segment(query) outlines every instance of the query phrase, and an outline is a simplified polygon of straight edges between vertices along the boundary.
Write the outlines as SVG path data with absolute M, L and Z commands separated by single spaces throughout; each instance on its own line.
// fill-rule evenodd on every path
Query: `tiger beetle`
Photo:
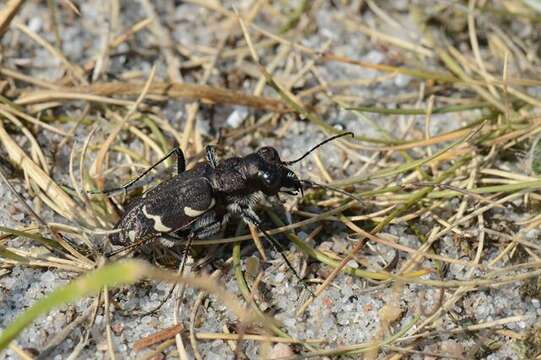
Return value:
M 255 226 L 281 255 L 298 279 L 302 281 L 285 256 L 277 247 L 282 247 L 261 225 L 261 221 L 255 210 L 256 205 L 266 196 L 277 196 L 280 192 L 291 195 L 304 194 L 304 188 L 321 187 L 342 193 L 355 199 L 356 197 L 344 191 L 311 181 L 299 179 L 289 166 L 302 160 L 317 148 L 331 141 L 349 135 L 353 136 L 352 132 L 345 132 L 326 139 L 312 148 L 296 160 L 290 161 L 281 160 L 277 150 L 272 147 L 263 147 L 255 152 L 242 157 L 234 157 L 218 161 L 213 146 L 206 146 L 206 161 L 198 163 L 187 171 L 184 155 L 180 148 L 173 149 L 164 157 L 136 178 L 120 188 L 107 190 L 102 193 L 110 193 L 127 189 L 162 162 L 174 154 L 177 158 L 177 175 L 162 182 L 128 204 L 125 212 L 115 226 L 116 232 L 110 235 L 110 240 L 113 245 L 119 245 L 125 247 L 109 255 L 113 255 L 166 234 L 175 233 L 180 230 L 188 234 L 186 238 L 190 244 L 193 239 L 204 239 L 216 234 L 223 228 L 231 216 L 238 217 L 247 224 Z

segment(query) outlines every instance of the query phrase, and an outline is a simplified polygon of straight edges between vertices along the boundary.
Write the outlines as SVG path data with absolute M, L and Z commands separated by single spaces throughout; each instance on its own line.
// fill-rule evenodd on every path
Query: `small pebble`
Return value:
M 232 128 L 238 128 L 243 122 L 248 115 L 248 111 L 246 108 L 242 107 L 238 107 L 230 114 L 226 121 L 227 125 Z
M 270 360 L 271 359 L 276 359 L 293 356 L 295 355 L 289 345 L 283 343 L 279 343 L 275 345 L 274 345 L 269 355 Z
M 401 74 L 398 74 L 394 79 L 394 84 L 398 87 L 403 88 L 407 86 L 410 83 L 411 79 L 409 76 Z
M 366 55 L 365 60 L 372 63 L 377 64 L 382 63 L 385 58 L 385 57 L 381 52 L 374 50 L 372 50 Z
M 296 323 L 296 319 L 292 317 L 289 317 L 283 321 L 284 325 L 286 325 L 288 327 L 294 327 Z
M 37 33 L 41 31 L 43 23 L 40 17 L 33 17 L 29 20 L 28 25 L 27 25 L 30 30 Z
M 284 282 L 283 281 L 285 278 L 285 274 L 280 272 L 280 273 L 275 274 L 274 281 L 278 283 Z

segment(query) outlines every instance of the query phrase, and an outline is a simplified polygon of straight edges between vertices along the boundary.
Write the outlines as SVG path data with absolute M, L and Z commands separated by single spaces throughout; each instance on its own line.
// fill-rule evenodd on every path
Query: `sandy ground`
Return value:
M 268 249 L 269 262 L 261 264 L 262 275 L 259 293 L 262 308 L 282 322 L 283 330 L 293 337 L 301 339 L 325 339 L 329 347 L 369 342 L 381 328 L 380 308 L 393 302 L 401 308 L 402 316 L 391 328 L 391 334 L 413 320 L 422 301 L 427 309 L 434 305 L 440 291 L 412 284 L 396 286 L 376 286 L 362 279 L 340 275 L 323 295 L 318 297 L 303 316 L 295 317 L 295 311 L 308 295 L 274 250 Z M 518 358 L 516 341 L 505 336 L 506 329 L 520 333 L 537 323 L 541 312 L 539 300 L 522 295 L 520 282 L 497 288 L 489 288 L 464 295 L 450 310 L 460 318 L 456 321 L 446 314 L 430 330 L 456 329 L 458 324 L 464 326 L 517 316 L 519 320 L 503 324 L 500 334 L 486 332 L 450 334 L 444 332 L 424 338 L 410 349 L 433 353 L 467 354 L 482 343 L 497 339 L 502 347 L 484 354 L 477 352 L 479 358 L 496 359 Z M 157 313 L 141 317 L 130 314 L 155 308 L 169 291 L 170 285 L 147 282 L 121 289 L 113 297 L 127 312 L 115 311 L 112 320 L 115 344 L 119 358 L 131 358 L 142 355 L 133 351 L 133 343 L 143 337 L 173 325 L 174 300 L 168 301 Z M 305 36 L 294 39 L 301 44 L 316 49 L 331 47 L 334 52 L 372 63 L 390 63 L 397 54 L 383 46 L 376 47 L 365 34 L 353 31 L 343 14 L 355 4 L 344 5 L 320 2 L 307 20 Z M 83 64 L 95 58 L 102 48 L 111 25 L 109 8 L 100 1 L 89 0 L 80 5 L 80 17 L 63 6 L 59 7 L 62 50 L 72 63 Z M 14 266 L 0 276 L 0 327 L 4 327 L 36 301 L 71 279 L 71 272 Z M 346 94 L 353 94 L 358 102 L 377 103 L 383 98 L 386 108 L 395 106 L 393 100 L 414 92 L 419 83 L 406 75 L 386 75 L 356 66 L 327 62 L 317 66 L 319 76 L 329 82 L 341 79 L 359 79 L 359 86 L 349 86 Z M 203 7 L 180 2 L 155 5 L 160 22 L 169 30 L 171 38 L 185 49 L 202 53 L 216 45 L 220 36 L 212 26 L 218 14 Z M 56 59 L 20 31 L 12 30 L 2 39 L 4 67 L 17 67 L 30 76 L 54 81 L 63 73 Z M 146 75 L 156 63 L 159 79 L 168 77 L 166 62 L 158 48 L 160 41 L 147 30 L 134 35 L 130 45 L 120 44 L 106 71 L 112 78 L 116 74 L 140 71 Z M 242 139 L 234 145 L 236 154 L 247 154 L 259 145 L 273 145 L 279 149 L 284 158 L 292 158 L 324 137 L 313 124 L 303 121 L 294 121 L 281 138 Z M 38 352 L 76 316 L 90 306 L 91 298 L 73 305 L 65 306 L 40 318 L 22 333 L 16 343 L 22 348 Z M 363 116 L 335 107 L 325 112 L 326 122 L 366 136 L 379 136 L 382 128 L 394 134 L 401 134 L 411 123 L 404 117 L 388 118 L 384 115 L 370 114 Z M 231 113 L 254 114 L 253 110 L 230 106 L 204 106 L 198 114 L 197 128 L 203 134 L 213 135 L 212 127 L 237 125 Z M 55 41 L 46 2 L 28 2 L 15 20 L 53 43 Z M 203 302 L 197 327 L 200 332 L 223 332 L 226 324 L 234 331 L 234 319 L 223 305 L 211 297 Z M 4 184 L 0 184 L 0 225 L 15 228 L 32 221 Z M 346 227 L 325 222 L 325 229 L 312 245 L 341 253 L 355 242 Z M 342 170 L 343 154 L 336 146 L 330 145 L 319 153 L 334 179 L 352 175 L 362 161 L 356 158 L 349 168 Z M 88 345 L 81 352 L 79 358 L 107 358 L 103 313 L 96 318 Z M 459 116 L 451 114 L 433 115 L 431 133 L 436 134 L 457 128 L 480 114 L 477 110 Z M 76 140 L 60 150 L 53 178 L 61 182 L 67 179 L 67 160 L 72 146 L 81 146 L 89 128 L 83 127 L 76 131 Z M 225 341 L 199 341 L 199 351 L 205 359 L 233 359 L 234 353 Z M 119 28 L 123 29 L 148 16 L 140 2 L 122 3 Z M 404 224 L 392 224 L 383 232 L 395 236 L 399 244 L 416 248 L 421 245 L 419 238 Z M 80 325 L 46 357 L 65 360 L 80 340 L 83 330 Z M 184 102 L 170 101 L 164 104 L 163 115 L 176 129 L 182 129 L 186 115 Z M 529 215 L 508 206 L 492 211 L 493 223 L 524 219 Z M 212 73 L 208 83 L 226 87 L 222 73 L 239 66 L 250 72 L 247 58 L 243 64 L 224 61 L 219 72 Z M 455 258 L 463 255 L 453 235 L 447 234 L 439 246 L 439 254 Z M 370 262 L 392 259 L 394 252 L 383 246 L 372 244 L 372 252 L 365 257 Z M 309 261 L 305 277 L 312 279 L 322 278 L 330 271 L 323 265 Z M 187 327 L 196 291 L 187 289 L 181 318 Z M 392 7 L 399 21 L 410 27 L 406 1 L 396 1 Z M 259 358 L 260 343 L 246 340 L 240 348 L 247 358 Z M 226 269 L 220 283 L 232 293 L 240 294 L 231 270 Z M 468 279 L 468 268 L 451 264 L 446 275 L 450 279 Z M 318 172 L 314 160 L 310 159 L 294 167 L 304 177 Z M 348 16 L 368 25 L 379 22 L 372 11 L 366 11 Z M 306 265 L 307 259 L 293 246 L 284 241 L 289 248 L 291 261 L 298 266 Z M 276 23 L 268 12 L 254 19 L 257 24 L 276 30 Z M 45 150 L 60 140 L 43 132 L 38 138 Z M 207 267 L 206 272 L 218 268 L 231 250 L 227 247 L 220 249 L 218 262 Z M 30 248 L 34 246 L 30 240 L 16 239 L 9 242 L 11 247 Z M 62 218 L 43 207 L 41 213 L 45 220 L 63 222 Z M 302 350 L 300 346 L 280 346 L 272 348 L 275 354 Z M 243 260 L 258 256 L 252 245 L 245 244 Z M 80 102 L 64 107 L 72 115 L 80 114 L 83 106 Z M 296 233 L 304 239 L 318 224 L 301 229 Z M 256 81 L 246 79 L 239 90 L 251 90 Z M 429 231 L 432 223 L 420 221 L 420 231 Z M 194 73 L 185 70 L 184 81 L 194 81 Z M 0 356 L 8 360 L 17 357 L 9 350 Z M 539 242 L 537 232 L 531 231 L 527 239 Z M 28 196 L 19 180 L 15 180 L 18 190 Z M 372 153 L 361 150 L 358 154 L 366 160 Z M 414 118 L 414 126 L 423 124 L 423 116 Z M 429 359 L 428 355 L 412 354 L 410 358 Z M 249 1 L 241 1 L 235 5 L 242 10 Z M 73 124 L 57 125 L 68 131 Z M 390 352 L 381 352 L 379 358 L 384 359 Z M 126 51 L 135 49 L 135 55 L 125 55 Z M 442 296 L 447 299 L 452 292 L 445 291 Z M 176 357 L 170 347 L 168 358 Z M 504 168 L 516 165 L 502 162 Z M 487 251 L 485 261 L 494 255 Z M 297 87 L 307 85 L 301 80 Z

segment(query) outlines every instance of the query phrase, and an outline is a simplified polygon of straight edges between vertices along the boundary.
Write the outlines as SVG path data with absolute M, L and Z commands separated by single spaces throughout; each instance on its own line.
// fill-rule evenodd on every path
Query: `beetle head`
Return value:
M 261 191 L 267 195 L 275 195 L 280 191 L 291 192 L 302 191 L 301 183 L 295 173 L 285 166 L 281 160 L 277 151 L 271 147 L 262 147 L 249 158 L 248 175 L 254 185 Z
M 287 167 L 302 160 L 317 148 L 331 141 L 348 135 L 353 136 L 352 132 L 346 132 L 331 137 L 324 140 L 313 147 L 296 160 L 290 161 L 282 161 L 276 149 L 272 147 L 262 147 L 255 153 L 248 156 L 247 178 L 261 191 L 267 195 L 275 195 L 279 192 L 284 192 L 292 194 L 299 192 L 303 195 L 303 190 L 302 183 L 294 172 Z

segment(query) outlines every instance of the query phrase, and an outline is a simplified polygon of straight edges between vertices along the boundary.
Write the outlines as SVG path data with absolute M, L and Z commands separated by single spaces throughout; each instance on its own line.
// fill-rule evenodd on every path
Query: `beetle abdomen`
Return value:
M 115 245 L 127 245 L 137 241 L 144 240 L 162 233 L 167 233 L 185 228 L 193 223 L 201 216 L 214 207 L 216 203 L 209 181 L 203 177 L 185 178 L 175 177 L 158 185 L 139 199 L 133 205 L 128 206 L 128 210 L 114 228 L 122 231 L 111 235 L 110 240 Z
M 110 236 L 110 240 L 112 244 L 126 246 L 136 241 L 145 239 L 155 235 L 157 233 L 154 228 L 152 219 L 145 216 L 142 211 L 142 206 L 135 206 L 128 211 L 116 225 L 114 229 L 120 229 L 121 231 Z

